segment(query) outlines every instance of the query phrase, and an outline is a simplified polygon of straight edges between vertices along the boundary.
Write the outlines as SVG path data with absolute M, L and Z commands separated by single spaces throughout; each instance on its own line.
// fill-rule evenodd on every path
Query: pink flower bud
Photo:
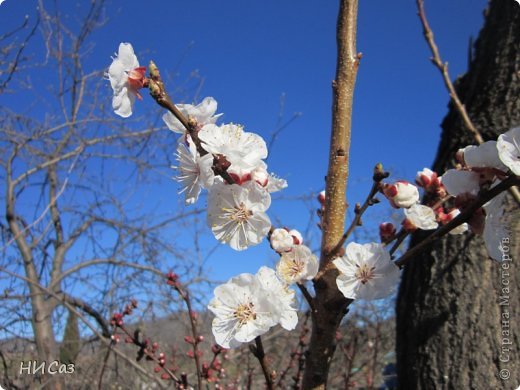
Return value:
M 435 192 L 441 183 L 436 172 L 434 172 L 427 168 L 425 168 L 421 171 L 417 172 L 415 181 L 418 186 L 423 187 L 427 191 L 431 192 Z
M 405 181 L 399 181 L 394 184 L 385 184 L 383 191 L 384 194 L 390 202 L 391 206 L 395 208 L 407 208 L 415 204 L 419 201 L 419 193 L 417 187 Z
M 178 285 L 178 280 L 179 276 L 173 272 L 170 272 L 166 274 L 167 282 L 167 284 L 172 286 L 174 287 Z
M 317 200 L 318 198 L 318 200 L 322 206 L 325 206 L 325 196 L 326 198 L 325 192 L 323 189 L 318 195 Z
M 231 172 L 228 172 L 231 177 L 235 183 L 236 184 L 241 185 L 251 180 L 251 174 L 248 173 L 244 174 L 239 174 Z
M 269 177 L 269 175 L 267 171 L 264 167 L 260 166 L 256 168 L 251 172 L 251 179 L 255 181 L 260 185 L 263 187 L 266 187 L 268 183 Z
M 402 225 L 406 232 L 411 233 L 417 230 L 417 228 L 413 222 L 410 219 L 406 218 L 402 221 Z
M 142 98 L 138 91 L 140 89 L 144 87 L 146 78 L 145 75 L 146 71 L 146 67 L 140 67 L 133 69 L 128 72 L 128 81 L 129 89 L 141 100 Z
M 301 233 L 298 231 L 294 229 L 293 229 L 289 231 L 289 234 L 292 236 L 294 245 L 300 245 L 303 243 L 303 239 Z
M 184 339 L 185 342 L 189 344 L 193 344 L 193 338 L 190 336 L 185 336 Z
M 385 223 L 381 223 L 379 226 L 379 230 L 380 238 L 382 242 L 388 242 L 393 239 L 396 233 L 396 229 L 394 225 L 392 223 L 386 222 Z

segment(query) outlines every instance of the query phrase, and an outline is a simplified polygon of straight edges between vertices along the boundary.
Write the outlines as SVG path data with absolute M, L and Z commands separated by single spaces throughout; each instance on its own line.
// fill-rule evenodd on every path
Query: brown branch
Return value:
M 411 248 L 394 263 L 401 268 L 409 261 L 438 239 L 442 237 L 458 226 L 467 221 L 473 216 L 475 212 L 487 202 L 502 192 L 507 190 L 513 186 L 520 184 L 520 177 L 512 175 L 491 189 L 480 193 L 479 197 L 459 214 L 458 216 L 431 234 L 415 246 Z
M 170 284 L 172 285 L 179 294 L 185 303 L 187 308 L 189 317 L 192 336 L 191 344 L 193 349 L 194 359 L 196 369 L 197 381 L 198 390 L 202 390 L 202 374 L 198 346 L 201 340 L 198 332 L 196 320 L 196 315 L 193 310 L 190 295 L 188 289 L 181 285 L 179 281 L 176 279 L 174 280 L 169 280 Z M 177 276 L 174 274 L 168 274 L 175 278 Z
M 94 318 L 99 325 L 102 331 L 102 335 L 106 338 L 110 338 L 111 334 L 109 327 L 105 319 L 100 313 L 87 303 L 80 299 L 81 298 L 74 297 L 62 292 L 57 295 L 61 297 L 62 301 L 69 303 L 71 305 L 80 309 Z
M 314 279 L 316 312 L 312 314 L 313 326 L 302 386 L 306 389 L 325 389 L 336 342 L 335 333 L 352 300 L 346 299 L 337 288 L 336 281 L 338 270 L 330 266 L 335 255 L 333 251 L 341 240 L 345 227 L 346 205 L 346 193 L 349 165 L 353 96 L 356 78 L 361 55 L 356 53 L 356 37 L 358 4 L 358 0 L 341 0 L 337 25 L 337 43 L 338 47 L 336 77 L 332 85 L 333 91 L 333 113 L 331 138 L 326 186 L 325 210 L 323 210 L 321 252 L 319 269 L 322 274 Z
M 35 34 L 37 30 L 38 26 L 40 22 L 40 18 L 38 16 L 36 22 L 29 34 L 21 45 L 20 45 L 14 60 L 9 66 L 8 75 L 6 79 L 0 85 L 0 94 L 7 88 L 7 86 L 16 72 L 21 61 L 21 57 L 23 52 L 27 46 L 29 41 Z M 26 17 L 24 22 L 21 28 L 25 28 L 28 21 L 28 17 Z M 9 34 L 5 34 L 0 40 L 2 40 L 9 36 Z M 17 31 L 19 29 L 15 29 L 13 33 Z
M 423 34 L 430 48 L 432 54 L 431 61 L 437 67 L 441 74 L 445 85 L 453 102 L 455 107 L 462 119 L 465 126 L 473 136 L 475 140 L 479 145 L 485 142 L 481 134 L 471 120 L 464 105 L 459 98 L 448 72 L 448 63 L 442 61 L 438 47 L 434 39 L 434 35 L 427 19 L 424 7 L 424 0 L 415 0 L 418 8 L 418 13 L 423 29 Z M 509 191 L 519 206 L 520 204 L 520 191 L 515 187 L 511 187 Z
M 403 227 L 397 234 L 394 239 L 395 239 L 395 242 L 392 247 L 389 251 L 390 254 L 392 255 L 399 247 L 409 234 Z
M 480 144 L 484 142 L 483 137 L 473 124 L 464 106 L 460 100 L 451 81 L 448 71 L 448 63 L 442 61 L 439 51 L 434 39 L 434 35 L 430 27 L 425 13 L 423 0 L 416 0 L 418 10 L 418 14 L 422 24 L 423 30 L 423 34 L 430 48 L 432 55 L 431 60 L 441 73 L 444 83 L 457 110 L 461 116 L 465 126 L 472 134 L 477 142 Z
M 351 135 L 351 123 L 353 100 L 353 95 L 358 68 L 361 55 L 356 52 L 357 0 L 348 1 L 342 1 L 337 34 L 338 52 L 336 76 L 332 84 L 333 94 L 333 109 L 332 128 L 328 169 L 326 183 L 326 201 L 324 213 L 322 220 L 322 234 L 320 268 L 325 267 L 330 260 L 333 250 L 341 239 L 344 231 L 346 208 L 346 191 L 349 169 L 349 155 Z
M 174 372 L 165 366 L 160 364 L 160 359 L 153 353 L 148 349 L 148 345 L 142 342 L 135 337 L 136 333 L 135 332 L 131 332 L 124 326 L 118 326 L 118 328 L 122 330 L 127 336 L 133 344 L 140 347 L 144 355 L 146 355 L 148 359 L 153 361 L 160 366 L 163 371 L 168 374 L 170 378 L 178 384 L 182 383 L 182 380 L 177 377 Z M 113 348 L 114 352 L 117 349 Z
M 274 390 L 274 380 L 276 377 L 276 371 L 271 369 L 266 355 L 262 343 L 261 336 L 257 336 L 255 339 L 255 345 L 250 344 L 249 346 L 252 353 L 258 360 L 261 366 L 262 370 L 266 382 L 267 390 Z
M 197 151 L 201 157 L 209 153 L 204 148 L 198 136 L 198 131 L 196 122 L 193 121 L 183 115 L 173 102 L 167 92 L 164 84 L 160 75 L 160 71 L 154 62 L 150 60 L 149 68 L 150 78 L 148 81 L 148 88 L 153 99 L 162 107 L 166 109 L 174 115 L 181 123 L 185 128 L 190 136 L 196 147 Z M 224 155 L 214 155 L 213 169 L 215 174 L 219 175 L 229 184 L 235 184 L 234 180 L 227 171 L 230 164 Z

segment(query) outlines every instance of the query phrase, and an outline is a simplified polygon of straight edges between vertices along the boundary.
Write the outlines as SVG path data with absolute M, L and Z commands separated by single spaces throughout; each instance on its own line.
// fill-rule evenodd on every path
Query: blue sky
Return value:
M 331 118 L 331 84 L 335 71 L 335 26 L 338 0 L 275 0 L 253 1 L 224 0 L 160 1 L 113 1 L 108 4 L 106 14 L 108 24 L 93 34 L 95 45 L 85 63 L 93 69 L 107 67 L 120 42 L 131 42 L 143 65 L 153 58 L 163 71 L 173 74 L 173 80 L 184 80 L 195 69 L 205 80 L 199 97 L 212 96 L 219 102 L 219 111 L 224 113 L 223 121 L 245 124 L 246 130 L 258 133 L 267 139 L 276 126 L 281 94 L 285 94 L 285 120 L 289 119 L 295 111 L 303 114 L 283 132 L 270 152 L 269 169 L 290 182 L 283 195 L 293 197 L 321 190 L 326 172 Z M 414 0 L 360 1 L 357 48 L 363 55 L 356 86 L 348 199 L 351 204 L 363 200 L 369 188 L 372 168 L 379 161 L 399 179 L 413 180 L 416 171 L 432 164 L 440 134 L 440 123 L 447 110 L 448 97 L 438 72 L 428 60 L 430 55 L 423 37 Z M 426 9 L 444 60 L 448 61 L 452 78 L 463 73 L 467 67 L 469 36 L 476 37 L 483 20 L 482 13 L 486 0 L 428 0 Z M 213 278 L 225 279 L 242 272 L 253 272 L 273 258 L 266 244 L 245 252 L 237 253 L 228 248 L 219 248 L 207 262 Z M 283 224 L 292 228 L 304 229 L 310 216 L 303 202 L 273 201 L 270 215 L 279 217 Z M 32 14 L 35 1 L 6 0 L 0 7 L 0 23 L 2 30 L 19 25 L 25 14 Z M 177 183 L 165 180 L 155 202 L 163 207 L 176 207 Z M 62 1 L 64 12 L 74 13 L 88 4 Z M 146 99 L 135 108 L 140 114 L 152 109 L 152 100 Z M 209 249 L 215 244 L 210 236 L 205 242 Z M 0 99 L 0 104 L 21 104 Z M 377 220 L 377 210 L 371 215 Z M 110 92 L 107 82 L 107 97 Z

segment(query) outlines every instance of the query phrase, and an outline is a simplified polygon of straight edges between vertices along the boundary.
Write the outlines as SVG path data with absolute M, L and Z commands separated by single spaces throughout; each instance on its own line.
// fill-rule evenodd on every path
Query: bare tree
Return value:
M 0 92 L 13 95 L 29 109 L 6 105 L 0 108 L 0 139 L 2 194 L 2 258 L 0 262 L 0 280 L 4 288 L 1 298 L 0 327 L 8 337 L 34 339 L 37 359 L 41 362 L 59 360 L 58 337 L 63 331 L 70 308 L 76 308 L 94 323 L 102 337 L 110 337 L 110 329 L 105 319 L 122 305 L 121 300 L 133 295 L 154 300 L 159 311 L 161 289 L 155 286 L 166 270 L 175 268 L 177 273 L 195 278 L 200 276 L 200 270 L 185 262 L 188 246 L 177 245 L 171 235 L 191 217 L 198 214 L 199 210 L 162 213 L 156 211 L 156 205 L 146 203 L 146 189 L 151 192 L 156 179 L 169 175 L 171 134 L 157 126 L 158 115 L 141 118 L 139 125 L 120 122 L 110 111 L 107 85 L 102 71 L 87 69 L 82 63 L 91 50 L 90 33 L 103 25 L 103 0 L 91 2 L 78 25 L 65 25 L 58 8 L 47 9 L 41 1 L 35 23 L 26 20 L 20 28 L 0 36 L 4 49 L 0 61 Z M 27 84 L 24 78 L 30 55 L 33 74 L 44 75 L 49 85 Z M 30 40 L 40 30 L 45 46 L 34 51 L 45 55 L 29 54 L 36 40 Z M 42 384 L 60 386 L 60 379 L 43 376 Z

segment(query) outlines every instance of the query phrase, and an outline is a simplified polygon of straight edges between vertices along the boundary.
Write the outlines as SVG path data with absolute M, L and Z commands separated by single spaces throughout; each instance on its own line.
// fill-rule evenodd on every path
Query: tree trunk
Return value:
M 412 261 L 404 270 L 397 303 L 397 366 L 400 389 L 516 389 L 520 382 L 520 274 L 519 270 L 520 222 L 518 207 L 508 194 L 508 214 L 511 230 L 508 237 L 510 253 L 513 261 L 506 261 L 501 264 L 489 259 L 481 237 L 469 235 L 445 237 L 428 251 Z M 486 20 L 475 46 L 475 54 L 467 74 L 456 82 L 456 89 L 471 118 L 486 140 L 496 139 L 497 135 L 520 123 L 520 8 L 516 1 L 492 0 L 485 14 Z M 454 107 L 450 104 L 448 113 L 442 124 L 442 136 L 433 169 L 440 173 L 453 166 L 455 152 L 461 147 L 475 142 L 461 121 Z M 419 240 L 420 236 L 416 235 L 412 242 Z

